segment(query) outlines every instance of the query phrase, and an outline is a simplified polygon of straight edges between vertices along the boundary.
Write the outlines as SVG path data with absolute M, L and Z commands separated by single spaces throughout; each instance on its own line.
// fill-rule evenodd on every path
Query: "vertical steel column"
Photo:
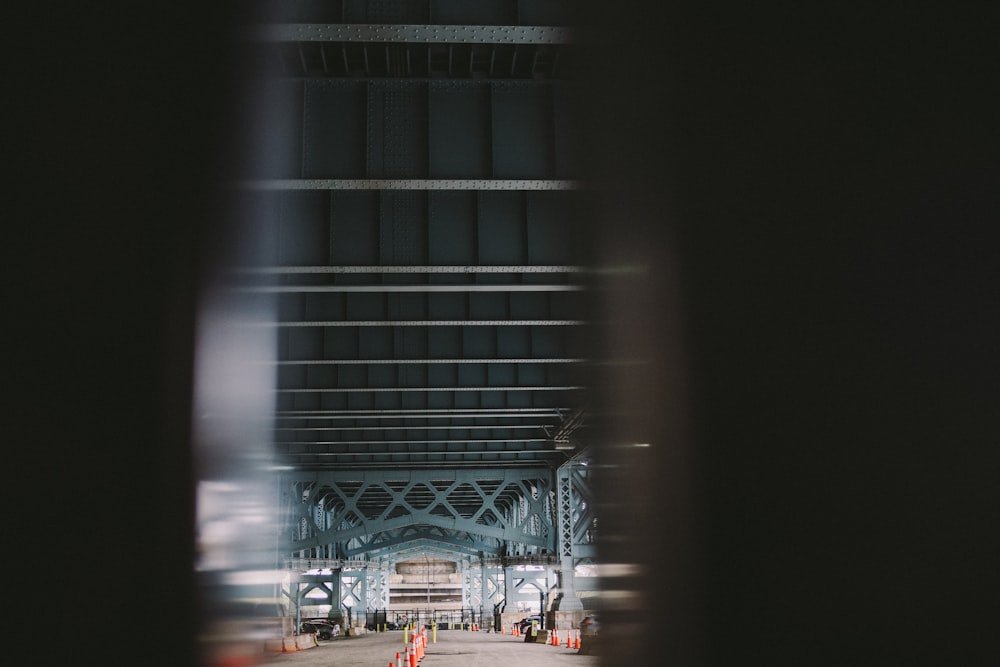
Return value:
M 338 587 L 334 589 L 338 591 L 338 598 L 337 603 L 338 609 L 343 609 L 345 600 L 351 598 L 358 601 L 359 597 L 356 593 L 357 581 L 355 576 L 344 576 L 341 570 Z
M 489 574 L 488 567 L 485 561 L 481 557 L 480 564 L 480 606 L 484 613 L 488 611 L 492 612 L 492 603 L 489 592 Z
M 462 579 L 462 597 L 463 599 L 462 606 L 470 608 L 473 607 L 472 588 L 472 579 L 470 569 L 470 565 L 467 559 L 463 559 L 460 563 Z
M 387 608 L 389 604 L 389 595 L 390 591 L 389 582 L 390 565 L 386 559 L 380 559 L 376 573 L 374 578 L 376 583 L 376 607 Z
M 329 584 L 330 590 L 330 603 L 333 608 L 334 613 L 342 613 L 343 605 L 343 572 L 341 568 L 332 569 L 331 579 Z
M 369 568 L 367 566 L 361 570 L 360 581 L 360 589 L 358 597 L 360 598 L 362 608 L 366 611 L 371 607 L 371 602 L 369 598 L 369 593 L 370 591 L 368 579 Z
M 509 565 L 503 568 L 503 573 L 504 579 L 503 584 L 504 600 L 507 605 L 511 605 L 515 602 L 517 590 L 516 591 L 515 582 L 514 567 Z M 507 611 L 515 611 L 511 608 L 508 608 Z
M 583 610 L 583 605 L 575 591 L 574 525 L 573 466 L 568 464 L 560 467 L 557 471 L 557 518 L 560 564 L 557 598 L 552 607 L 562 611 Z

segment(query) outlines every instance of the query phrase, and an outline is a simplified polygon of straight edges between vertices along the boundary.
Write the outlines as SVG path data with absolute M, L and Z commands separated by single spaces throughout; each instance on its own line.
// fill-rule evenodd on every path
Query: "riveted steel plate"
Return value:
M 248 324 L 255 326 L 302 327 L 412 327 L 435 326 L 577 326 L 587 324 L 582 320 L 525 320 L 504 319 L 500 320 L 341 320 L 319 321 L 289 321 L 253 322 Z
M 575 30 L 566 27 L 534 26 L 445 25 L 336 24 L 271 24 L 255 26 L 246 30 L 243 35 L 249 40 L 267 42 L 333 42 L 395 43 L 511 44 L 563 44 L 577 41 Z
M 237 186 L 244 189 L 259 190 L 501 190 L 505 191 L 568 190 L 576 190 L 583 186 L 576 180 L 524 179 L 264 179 L 240 181 Z
M 564 265 L 514 265 L 502 266 L 496 265 L 486 266 L 464 265 L 430 265 L 416 266 L 359 265 L 355 266 L 296 266 L 248 268 L 244 272 L 275 275 L 294 274 L 444 274 L 469 273 L 576 273 L 585 271 L 584 267 Z

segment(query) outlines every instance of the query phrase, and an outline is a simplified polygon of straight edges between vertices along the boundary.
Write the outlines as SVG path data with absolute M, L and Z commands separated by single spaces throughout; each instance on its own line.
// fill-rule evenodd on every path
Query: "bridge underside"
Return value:
M 997 429 L 996 344 L 996 97 L 993 21 L 971 9 L 812 4 L 526 0 L 309 0 L 195 3 L 178 1 L 97 6 L 18 3 L 5 40 L 8 184 L 5 316 L 8 482 L 25 479 L 11 499 L 11 555 L 33 558 L 15 600 L 41 603 L 23 615 L 40 620 L 74 609 L 74 641 L 25 646 L 31 652 L 106 654 L 110 620 L 154 608 L 163 637 L 152 654 L 145 634 L 115 633 L 116 650 L 168 665 L 198 665 L 198 621 L 226 610 L 226 598 L 258 597 L 258 577 L 320 554 L 368 568 L 424 553 L 469 566 L 470 595 L 496 586 L 492 559 L 550 557 L 584 559 L 597 520 L 602 603 L 616 664 L 969 664 L 996 653 L 994 604 Z M 591 477 L 564 494 L 570 464 L 591 455 Z M 404 472 L 436 474 L 400 488 Z M 38 558 L 59 558 L 55 587 L 48 569 Z
M 286 585 L 285 596 L 296 610 L 312 599 L 367 609 L 387 606 L 395 565 L 416 558 L 454 561 L 462 579 L 461 603 L 491 610 L 533 590 L 566 608 L 582 609 L 574 585 L 576 568 L 594 563 L 598 521 L 590 481 L 589 403 L 598 361 L 594 353 L 596 269 L 589 230 L 594 223 L 581 148 L 582 69 L 589 46 L 571 5 L 560 2 L 264 3 L 246 17 L 237 39 L 250 109 L 232 165 L 231 206 L 244 237 L 215 278 L 212 299 L 230 310 L 217 335 L 219 348 L 246 340 L 241 377 L 258 377 L 269 384 L 257 402 L 256 424 L 239 437 L 255 441 L 275 469 L 279 560 L 290 581 L 328 577 L 317 585 Z M 509 569 L 543 563 L 543 582 L 525 585 L 532 577 Z M 225 421 L 227 408 L 208 402 L 212 428 Z

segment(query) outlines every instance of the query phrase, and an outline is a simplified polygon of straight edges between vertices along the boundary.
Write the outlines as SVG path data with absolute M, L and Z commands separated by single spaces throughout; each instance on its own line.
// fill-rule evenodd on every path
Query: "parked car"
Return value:
M 330 628 L 333 637 L 338 637 L 341 633 L 341 627 L 339 621 L 323 618 L 306 619 L 309 622 Z
M 327 640 L 333 638 L 333 626 L 323 623 L 305 622 L 300 625 L 300 634 L 304 634 L 315 633 L 321 639 Z
M 523 618 L 518 622 L 519 630 L 523 635 L 531 626 L 533 621 L 537 622 L 540 629 L 542 626 L 542 622 L 541 615 L 537 614 Z

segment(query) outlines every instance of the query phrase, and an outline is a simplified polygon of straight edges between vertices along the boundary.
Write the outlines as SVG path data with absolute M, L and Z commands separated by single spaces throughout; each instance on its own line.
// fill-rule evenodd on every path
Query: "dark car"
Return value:
M 519 630 L 523 635 L 531 626 L 533 621 L 537 622 L 540 629 L 542 627 L 541 616 L 536 614 L 526 617 L 522 619 L 518 622 Z
M 333 638 L 333 627 L 327 624 L 318 622 L 305 622 L 300 625 L 300 634 L 304 634 L 315 633 L 321 639 L 327 640 Z

